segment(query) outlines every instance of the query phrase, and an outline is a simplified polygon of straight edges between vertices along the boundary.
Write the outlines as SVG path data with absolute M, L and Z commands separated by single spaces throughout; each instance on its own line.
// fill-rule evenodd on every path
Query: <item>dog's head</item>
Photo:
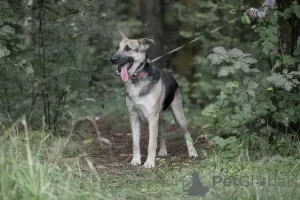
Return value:
M 111 58 L 111 62 L 118 65 L 118 70 L 120 74 L 123 81 L 128 81 L 129 77 L 130 77 L 134 74 L 141 64 L 143 64 L 147 58 L 146 50 L 150 47 L 150 44 L 155 44 L 154 40 L 146 38 L 136 39 L 128 39 L 122 31 L 119 31 L 121 36 L 122 36 L 122 39 L 118 46 L 116 47 L 117 51 L 115 55 Z

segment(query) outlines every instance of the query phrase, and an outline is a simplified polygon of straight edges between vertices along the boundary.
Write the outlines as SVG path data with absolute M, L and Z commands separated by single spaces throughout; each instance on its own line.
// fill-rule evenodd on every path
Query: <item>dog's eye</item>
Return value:
M 127 44 L 125 47 L 125 51 L 130 51 L 131 49 Z
M 119 45 L 117 45 L 116 50 L 120 49 L 119 48 Z

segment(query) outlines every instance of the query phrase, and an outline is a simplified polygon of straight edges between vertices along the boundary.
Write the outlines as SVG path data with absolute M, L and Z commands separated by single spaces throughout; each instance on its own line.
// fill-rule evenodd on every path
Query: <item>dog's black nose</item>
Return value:
M 117 63 L 117 61 L 116 57 L 112 57 L 111 60 L 112 63 L 115 64 Z

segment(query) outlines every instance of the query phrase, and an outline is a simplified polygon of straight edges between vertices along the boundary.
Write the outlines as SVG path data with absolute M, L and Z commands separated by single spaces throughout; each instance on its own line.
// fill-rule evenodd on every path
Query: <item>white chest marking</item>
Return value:
M 145 120 L 152 116 L 156 113 L 159 108 L 160 94 L 159 96 L 154 92 L 150 92 L 146 95 L 141 97 L 139 96 L 141 89 L 144 85 L 140 85 L 136 86 L 132 84 L 125 85 L 126 89 L 127 95 L 128 100 L 126 102 L 130 112 L 137 112 L 142 120 Z M 155 88 L 151 88 L 154 89 L 155 91 Z

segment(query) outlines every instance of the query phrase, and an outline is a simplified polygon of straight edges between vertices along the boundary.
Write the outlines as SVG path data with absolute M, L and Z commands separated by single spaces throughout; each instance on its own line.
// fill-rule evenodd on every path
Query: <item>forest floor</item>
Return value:
M 125 119 L 121 120 L 113 117 L 105 116 L 96 121 L 102 137 L 106 138 L 111 142 L 112 146 L 110 147 L 104 143 L 102 148 L 100 145 L 95 130 L 90 121 L 86 120 L 80 122 L 76 125 L 73 138 L 78 142 L 83 142 L 85 151 L 97 166 L 103 166 L 99 168 L 106 168 L 109 170 L 124 170 L 124 168 L 133 170 L 140 167 L 133 168 L 129 163 L 132 157 L 132 135 L 130 129 L 130 122 Z M 187 147 L 186 146 L 182 131 L 177 124 L 172 124 L 166 121 L 165 122 L 165 132 L 167 140 L 167 144 L 168 156 L 161 158 L 167 162 L 176 162 L 180 163 L 195 160 L 188 157 Z M 205 152 L 210 149 L 210 145 L 208 143 L 199 133 L 201 133 L 201 126 L 189 126 L 192 138 L 194 138 L 194 145 L 197 151 L 201 152 Z M 148 127 L 147 123 L 141 123 L 141 139 L 140 144 L 141 148 L 142 162 L 146 161 L 148 142 Z
M 156 165 L 154 169 L 147 169 L 141 166 L 134 167 L 129 165 L 132 155 L 132 146 L 131 135 L 128 117 L 124 117 L 108 115 L 100 118 L 97 122 L 102 137 L 107 138 L 113 146 L 104 145 L 101 148 L 93 127 L 89 121 L 80 121 L 75 127 L 73 137 L 66 137 L 50 136 L 39 131 L 30 131 L 30 146 L 26 141 L 23 134 L 0 137 L 0 199 L 33 199 L 37 200 L 94 199 L 128 199 L 132 200 L 149 199 L 208 199 L 212 200 L 219 199 L 237 200 L 258 199 L 300 199 L 300 160 L 299 155 L 283 156 L 278 155 L 252 156 L 251 155 L 263 155 L 260 151 L 250 152 L 239 143 L 236 148 L 227 150 L 214 147 L 200 126 L 190 125 L 189 129 L 195 142 L 195 147 L 201 158 L 189 158 L 181 130 L 174 124 L 166 121 L 165 128 L 167 139 L 168 156 L 156 159 Z M 148 137 L 147 124 L 141 124 L 141 142 L 142 162 L 146 160 Z M 189 196 L 189 189 L 194 186 L 197 194 L 203 196 Z M 200 183 L 192 175 L 196 172 L 199 177 Z M 193 181 L 198 182 L 193 185 Z
M 112 144 L 111 148 L 101 148 L 92 127 L 90 123 L 86 121 L 81 122 L 77 127 L 77 132 L 76 141 L 80 140 L 83 141 L 90 140 L 86 146 L 85 150 L 93 163 L 95 168 L 101 174 L 100 176 L 105 184 L 102 189 L 114 199 L 184 199 L 182 198 L 194 199 L 288 199 L 295 196 L 300 200 L 300 193 L 293 190 L 290 188 L 300 186 L 300 166 L 298 166 L 300 160 L 294 161 L 292 157 L 284 158 L 277 155 L 259 160 L 252 160 L 243 152 L 238 153 L 235 158 L 219 155 L 223 152 L 214 151 L 211 141 L 207 140 L 200 125 L 190 125 L 189 129 L 194 140 L 194 145 L 200 156 L 201 157 L 196 159 L 188 157 L 187 150 L 181 129 L 177 125 L 165 121 L 165 131 L 167 139 L 167 144 L 168 156 L 156 159 L 156 169 L 146 169 L 141 166 L 133 167 L 129 165 L 132 155 L 132 136 L 130 130 L 129 119 L 105 116 L 97 121 L 98 126 L 103 137 L 109 139 Z M 208 186 L 211 192 L 202 196 L 189 196 L 187 189 L 191 187 L 192 183 L 192 173 L 198 172 L 203 186 Z M 141 143 L 142 163 L 146 160 L 148 141 L 148 130 L 147 123 L 141 123 Z M 282 187 L 278 186 L 277 173 L 285 182 Z M 298 179 L 289 181 L 293 183 L 287 183 L 287 177 L 292 175 Z M 241 180 L 243 176 L 248 178 Z M 297 184 L 293 184 L 297 180 Z

